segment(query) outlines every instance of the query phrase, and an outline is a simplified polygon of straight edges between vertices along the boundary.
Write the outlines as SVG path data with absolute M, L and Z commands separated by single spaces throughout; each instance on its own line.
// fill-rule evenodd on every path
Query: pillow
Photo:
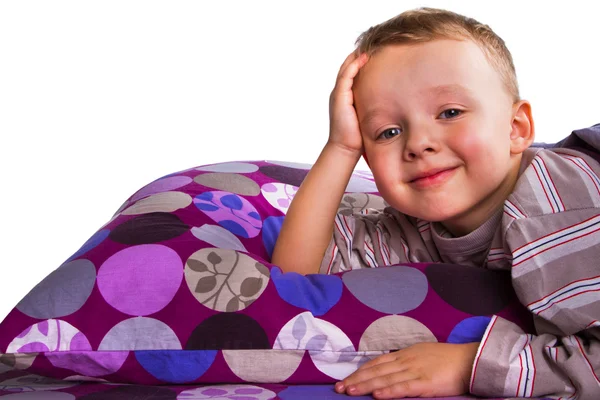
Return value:
M 413 264 L 350 271 L 328 276 L 285 273 L 269 262 L 286 210 L 311 165 L 280 162 L 231 162 L 194 168 L 162 177 L 133 194 L 108 223 L 99 229 L 80 249 L 28 293 L 0 325 L 0 363 L 8 367 L 58 379 L 100 379 L 112 382 L 143 384 L 224 383 L 331 383 L 348 375 L 366 360 L 420 341 L 467 342 L 480 340 L 492 314 L 501 315 L 533 333 L 530 315 L 517 300 L 506 273 L 457 265 Z M 349 213 L 384 206 L 369 172 L 354 172 L 340 206 L 340 212 Z

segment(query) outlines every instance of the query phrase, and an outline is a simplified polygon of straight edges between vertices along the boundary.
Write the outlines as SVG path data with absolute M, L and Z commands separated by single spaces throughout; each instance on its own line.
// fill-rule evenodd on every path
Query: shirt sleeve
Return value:
M 470 388 L 470 392 L 477 395 L 486 396 L 534 397 L 543 396 L 553 396 L 568 399 L 600 399 L 600 382 L 597 377 L 600 372 L 600 324 L 593 325 L 577 334 L 564 336 L 548 334 L 534 335 L 524 333 L 517 325 L 500 317 L 494 316 L 484 335 L 473 366 Z
M 380 266 L 397 264 L 403 262 L 418 262 L 412 260 L 408 249 L 409 245 L 406 238 L 407 230 L 414 247 L 420 248 L 425 246 L 417 244 L 420 238 L 417 230 L 406 219 L 399 223 L 393 216 L 384 211 L 368 209 L 362 212 L 349 215 L 337 214 L 335 219 L 332 237 L 320 266 L 320 274 L 331 274 L 358 268 L 371 268 Z
M 537 335 L 527 334 L 516 325 L 496 315 L 489 324 L 479 347 L 473 367 L 470 385 L 470 392 L 477 395 L 524 397 L 552 396 L 575 399 L 600 399 L 600 245 L 600 209 L 591 208 L 547 215 L 537 218 L 517 220 L 508 228 L 506 236 L 513 258 L 511 274 L 514 288 L 521 303 L 532 313 Z

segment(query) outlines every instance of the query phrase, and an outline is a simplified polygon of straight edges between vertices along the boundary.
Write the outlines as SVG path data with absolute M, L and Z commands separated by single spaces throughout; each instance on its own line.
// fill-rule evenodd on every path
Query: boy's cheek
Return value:
M 458 150 L 459 154 L 465 158 L 476 159 L 482 157 L 490 157 L 490 149 L 496 146 L 490 142 L 493 142 L 493 138 L 488 135 L 477 133 L 479 132 L 469 132 L 466 134 L 454 136 L 453 148 Z

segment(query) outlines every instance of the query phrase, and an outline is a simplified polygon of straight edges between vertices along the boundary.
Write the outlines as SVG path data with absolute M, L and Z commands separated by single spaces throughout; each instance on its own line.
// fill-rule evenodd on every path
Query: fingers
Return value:
M 357 50 L 355 50 L 346 57 L 348 58 L 345 59 L 338 72 L 337 78 L 339 79 L 339 78 L 350 63 L 351 63 L 356 59 L 358 55 Z
M 414 372 L 408 371 L 401 371 L 375 376 L 371 378 L 349 386 L 347 388 L 346 393 L 350 395 L 359 395 L 370 394 L 384 396 L 379 398 L 386 398 L 418 394 L 417 389 L 422 388 L 423 384 L 416 384 L 420 381 Z
M 359 124 L 354 104 L 354 94 L 352 90 L 353 81 L 360 68 L 366 63 L 368 57 L 364 54 L 358 56 L 357 52 L 353 52 L 346 59 L 340 70 L 336 82 L 329 99 L 330 125 L 330 142 L 335 143 L 345 149 L 349 149 L 354 153 L 359 154 L 363 152 L 363 142 Z
M 384 363 L 390 362 L 396 360 L 397 358 L 398 353 L 394 352 L 389 353 L 378 356 L 375 358 L 361 365 L 358 369 L 358 371 L 369 368 L 373 367 L 379 364 Z
M 366 393 L 364 390 L 370 389 L 369 393 L 376 388 L 383 387 L 378 385 L 389 385 L 395 382 L 386 380 L 399 374 L 406 374 L 406 367 L 392 358 L 386 357 L 391 355 L 387 354 L 365 364 L 356 371 L 341 382 L 338 382 L 335 387 L 338 392 L 346 392 L 350 394 L 355 394 L 354 391 L 359 390 L 355 393 Z M 375 383 L 376 387 L 371 386 Z M 399 375 L 402 377 L 405 375 Z
M 344 62 L 338 74 L 336 85 L 337 90 L 347 91 L 352 89 L 353 81 L 356 76 L 361 68 L 365 65 L 368 60 L 368 55 L 365 53 L 358 55 L 352 52 Z
M 370 367 L 366 367 L 368 363 L 360 367 L 356 372 L 349 376 L 343 381 L 346 387 L 348 387 L 359 382 L 374 378 L 374 377 L 407 370 L 405 366 L 394 359 L 389 360 L 384 360 L 376 364 L 372 364 Z M 379 359 L 376 359 L 369 362 L 377 361 Z
M 425 381 L 418 379 L 413 379 L 396 383 L 389 386 L 374 390 L 372 394 L 375 399 L 391 399 L 407 397 L 434 397 L 435 393 Z
M 364 364 L 355 372 L 342 381 L 337 383 L 335 388 L 338 393 L 346 393 L 350 395 L 360 395 L 372 393 L 375 399 L 384 399 L 406 397 L 456 396 L 468 392 L 468 383 L 470 376 L 470 369 L 478 347 L 476 342 L 471 346 L 440 343 L 419 343 L 402 350 L 381 356 Z

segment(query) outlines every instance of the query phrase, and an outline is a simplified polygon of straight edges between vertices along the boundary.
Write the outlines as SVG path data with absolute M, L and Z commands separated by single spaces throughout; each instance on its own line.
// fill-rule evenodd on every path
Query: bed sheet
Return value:
M 272 384 L 229 384 L 149 386 L 125 384 L 118 384 L 101 381 L 88 381 L 58 380 L 30 374 L 22 371 L 7 371 L 0 374 L 0 399 L 5 400 L 201 400 L 268 400 L 272 399 L 293 400 L 315 399 L 320 400 L 365 399 L 372 399 L 372 396 L 363 396 L 351 397 L 335 393 L 332 385 L 294 385 Z M 450 399 L 456 400 L 479 399 L 475 396 L 466 395 L 448 398 L 437 398 L 437 400 Z M 494 398 L 498 400 L 507 398 Z

